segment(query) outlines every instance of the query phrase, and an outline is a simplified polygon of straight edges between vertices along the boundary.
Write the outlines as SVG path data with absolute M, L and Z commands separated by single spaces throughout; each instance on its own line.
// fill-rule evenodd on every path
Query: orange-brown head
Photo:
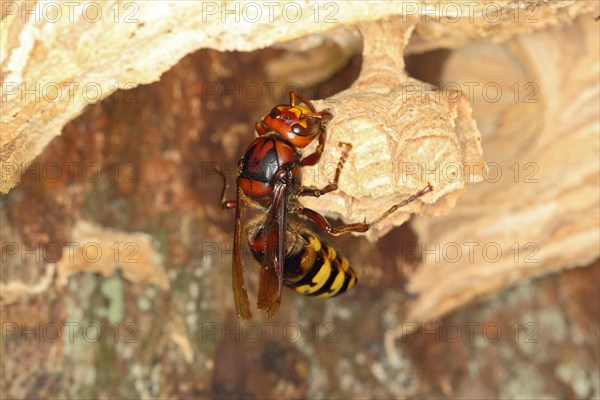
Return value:
M 256 124 L 256 130 L 259 135 L 263 135 L 272 130 L 277 133 L 294 146 L 298 148 L 304 148 L 316 138 L 321 131 L 322 122 L 331 119 L 331 115 L 327 112 L 317 113 L 314 108 L 310 103 L 294 92 L 290 92 L 290 104 L 280 104 L 273 108 L 261 121 Z M 301 105 L 296 103 L 296 97 L 300 99 L 306 106 Z

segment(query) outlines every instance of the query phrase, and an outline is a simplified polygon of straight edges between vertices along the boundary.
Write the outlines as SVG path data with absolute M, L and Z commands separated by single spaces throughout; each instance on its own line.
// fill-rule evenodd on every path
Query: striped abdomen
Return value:
M 334 297 L 353 288 L 357 281 L 356 273 L 349 265 L 347 259 L 338 255 L 334 247 L 323 241 L 310 231 L 303 230 L 294 235 L 297 240 L 286 255 L 285 264 L 284 282 L 286 286 L 301 294 L 323 298 Z

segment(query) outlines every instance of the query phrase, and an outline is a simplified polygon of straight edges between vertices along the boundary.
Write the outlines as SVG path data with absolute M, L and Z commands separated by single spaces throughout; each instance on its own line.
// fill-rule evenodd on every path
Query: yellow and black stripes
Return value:
M 286 269 L 288 273 L 285 280 L 286 286 L 301 294 L 323 298 L 334 297 L 353 288 L 358 280 L 356 274 L 349 264 L 346 258 L 339 256 L 334 248 L 329 244 L 322 241 L 310 231 L 304 230 L 298 233 L 298 239 L 304 242 L 304 246 L 297 246 L 295 250 L 286 256 Z

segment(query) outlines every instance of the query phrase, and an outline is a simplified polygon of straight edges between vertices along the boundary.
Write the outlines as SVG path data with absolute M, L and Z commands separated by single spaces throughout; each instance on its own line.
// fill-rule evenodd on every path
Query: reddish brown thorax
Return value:
M 273 189 L 273 183 L 276 172 L 282 167 L 290 172 L 291 184 L 297 186 L 300 181 L 300 172 L 299 165 L 300 153 L 289 143 L 275 133 L 270 134 L 258 137 L 249 145 L 239 164 L 239 185 L 245 195 L 258 202 L 268 202 L 272 201 Z

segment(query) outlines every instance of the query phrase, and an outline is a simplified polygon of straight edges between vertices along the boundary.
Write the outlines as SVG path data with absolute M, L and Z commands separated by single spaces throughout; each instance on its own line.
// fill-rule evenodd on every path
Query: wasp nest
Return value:
M 434 190 L 391 216 L 369 234 L 372 240 L 405 221 L 411 213 L 429 216 L 452 213 L 442 218 L 418 218 L 413 224 L 427 249 L 439 246 L 444 258 L 427 257 L 411 282 L 410 290 L 420 295 L 409 316 L 414 319 L 434 318 L 480 295 L 492 293 L 517 280 L 583 264 L 598 256 L 598 87 L 598 1 L 437 2 L 433 1 L 297 3 L 272 7 L 251 2 L 82 2 L 57 16 L 57 2 L 3 2 L 1 36 L 2 105 L 0 151 L 0 191 L 6 193 L 18 183 L 20 174 L 70 120 L 79 115 L 86 105 L 100 101 L 118 89 L 155 81 L 185 55 L 201 48 L 248 51 L 312 34 L 316 36 L 293 43 L 296 51 L 318 45 L 336 55 L 338 61 L 312 75 L 300 69 L 292 73 L 303 82 L 326 78 L 363 46 L 363 70 L 353 87 L 318 103 L 319 109 L 330 109 L 336 117 L 330 122 L 323 162 L 304 174 L 305 183 L 323 187 L 332 177 L 339 155 L 339 141 L 354 145 L 341 176 L 339 191 L 318 199 L 306 199 L 306 204 L 348 222 L 371 221 L 392 205 L 430 184 Z M 405 70 L 403 55 L 438 48 L 455 49 L 443 71 L 443 83 L 458 83 L 458 89 L 478 88 L 472 97 L 458 91 L 440 90 L 409 77 Z M 303 54 L 290 54 L 288 60 L 302 60 Z M 443 251 L 462 251 L 462 259 Z M 277 63 L 268 72 L 278 75 Z
M 340 178 L 340 190 L 326 198 L 302 200 L 307 205 L 321 209 L 325 208 L 349 221 L 373 220 L 390 207 L 430 184 L 433 188 L 433 192 L 399 210 L 369 232 L 371 239 L 379 236 L 408 219 L 411 213 L 431 215 L 445 213 L 454 206 L 457 196 L 467 183 L 482 181 L 485 167 L 478 131 L 467 99 L 458 92 L 438 91 L 433 86 L 409 77 L 404 69 L 403 50 L 414 29 L 414 24 L 401 24 L 396 20 L 360 24 L 359 28 L 364 40 L 363 61 L 361 75 L 351 88 L 325 100 L 320 106 L 331 110 L 335 117 L 328 128 L 328 141 L 330 148 L 336 149 L 335 143 L 349 142 L 353 147 Z M 327 151 L 321 162 L 312 173 L 304 173 L 304 184 L 323 186 L 338 162 L 339 151 Z

